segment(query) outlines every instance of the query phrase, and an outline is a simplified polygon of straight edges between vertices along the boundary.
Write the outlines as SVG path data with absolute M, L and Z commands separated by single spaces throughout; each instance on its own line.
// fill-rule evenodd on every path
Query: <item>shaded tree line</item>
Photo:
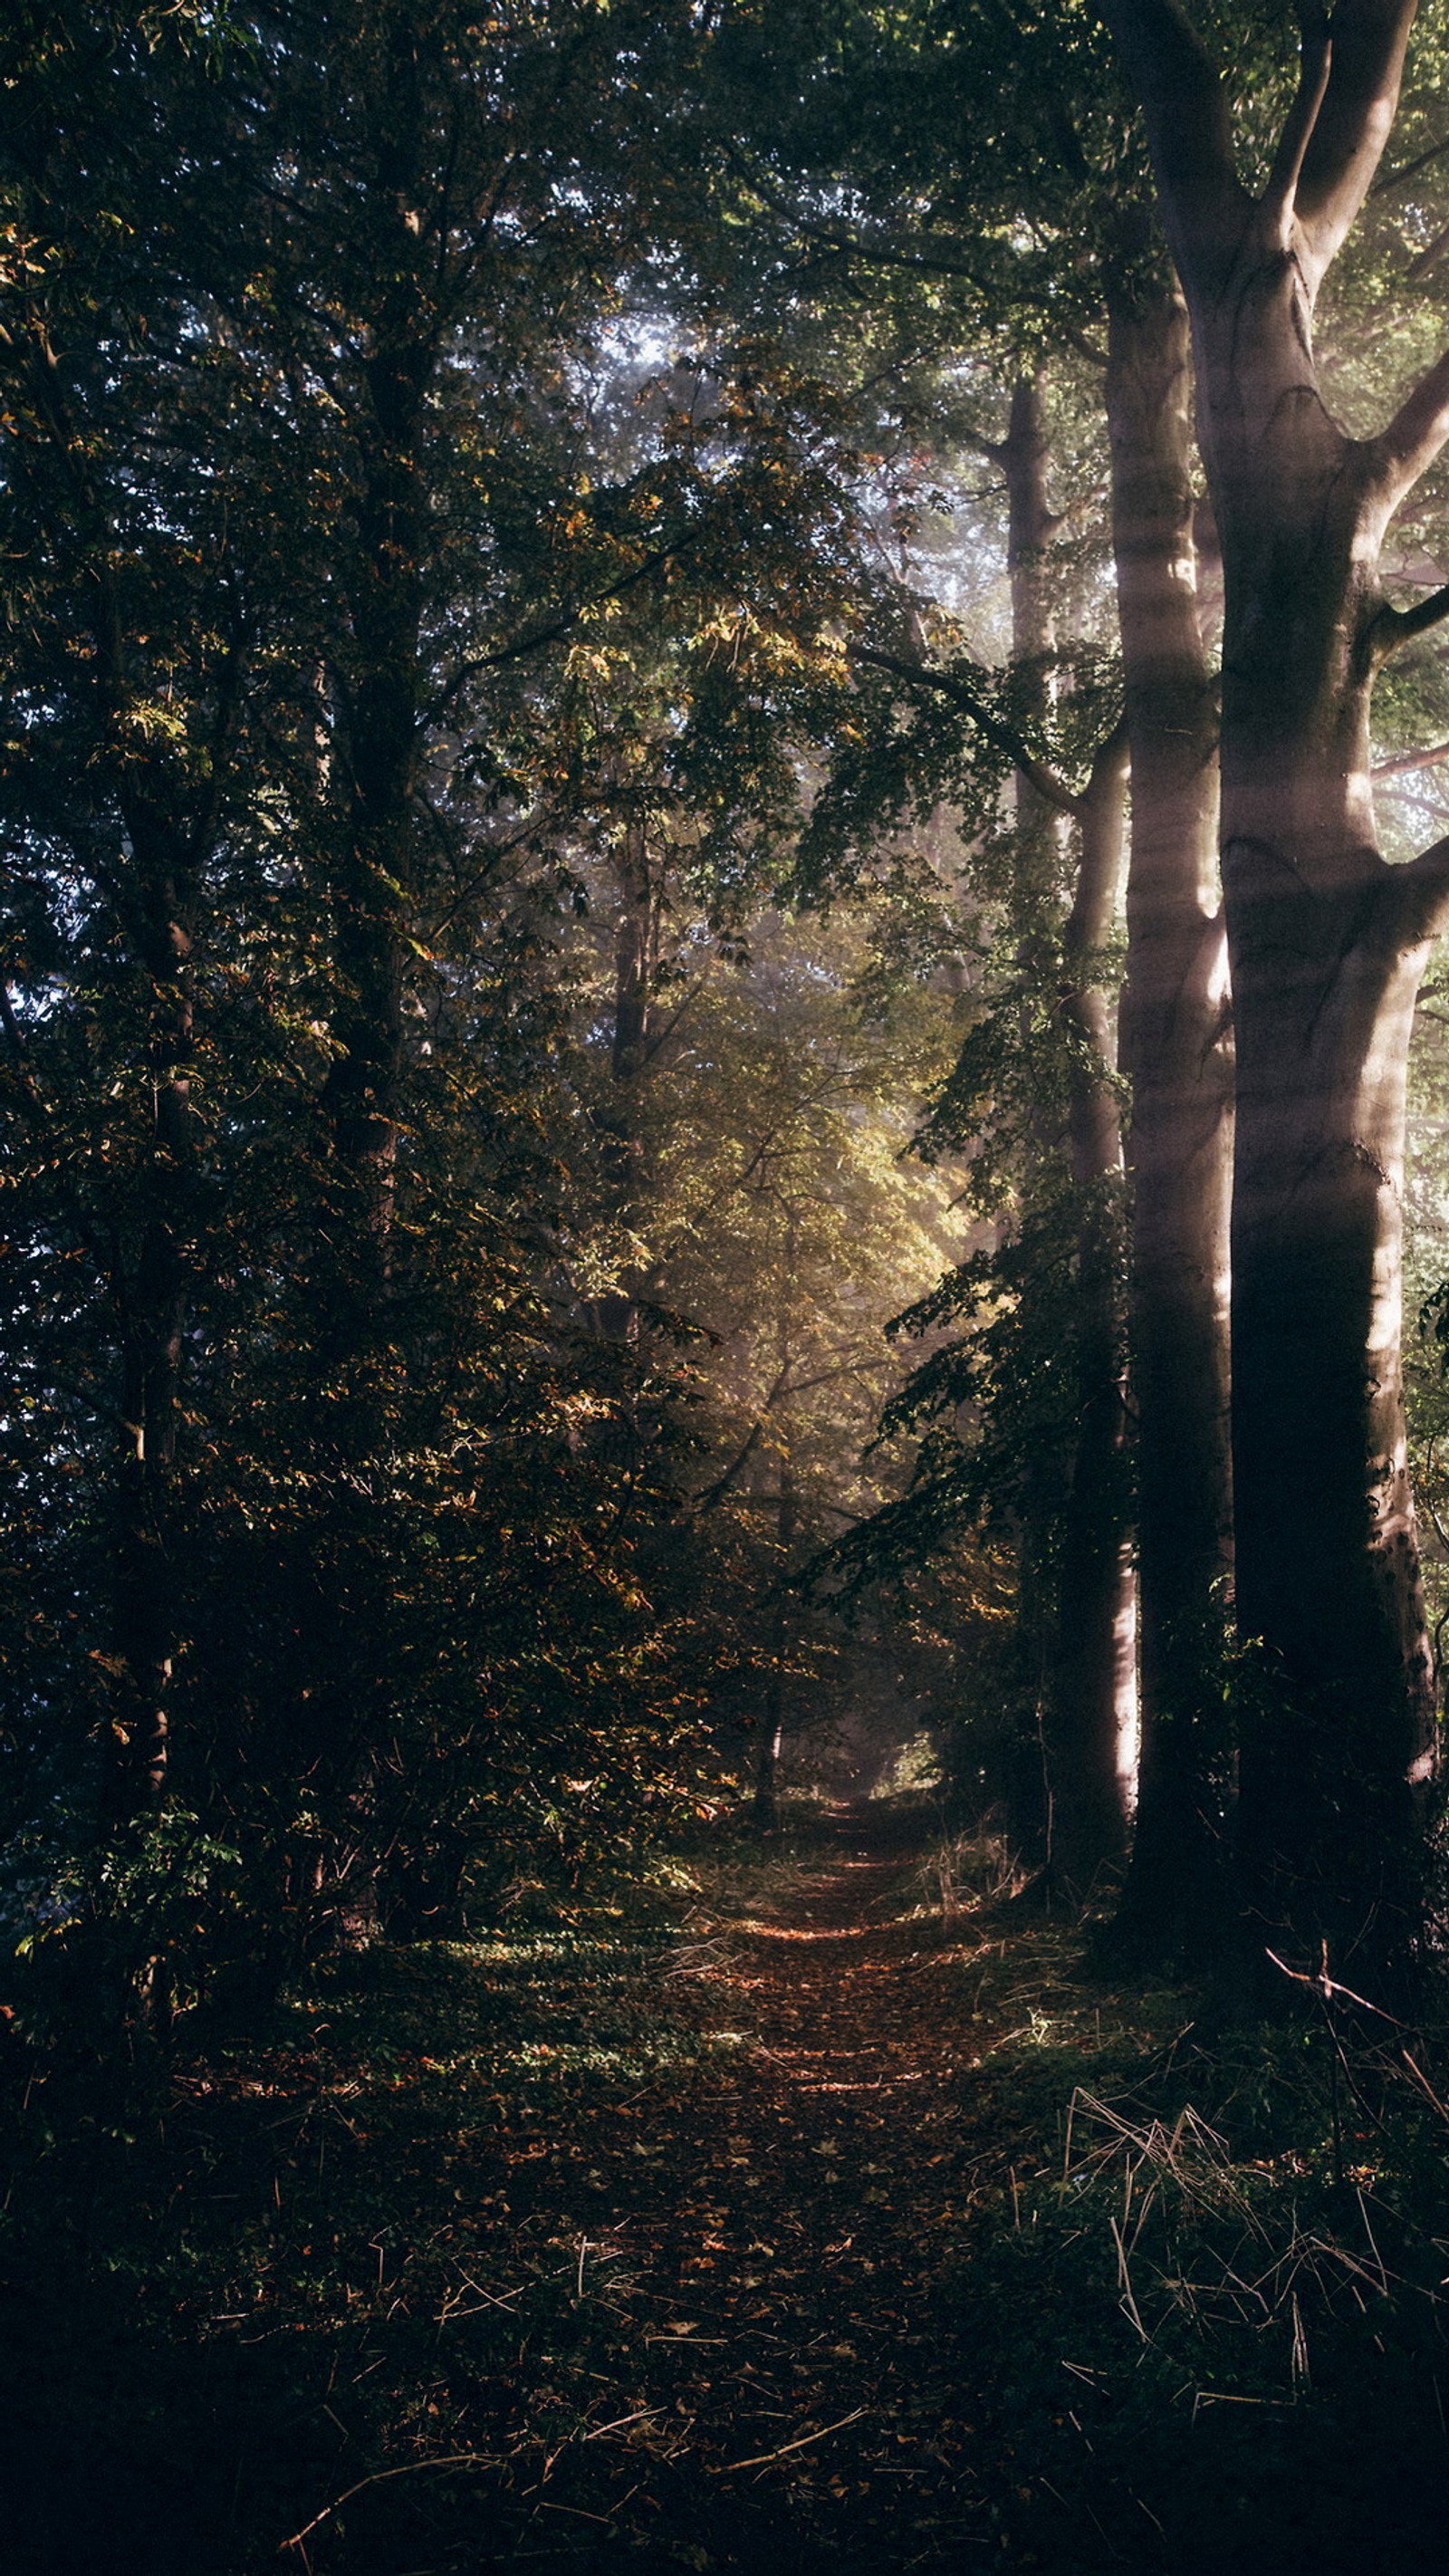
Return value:
M 1449 420 L 1433 329 L 1441 180 L 1432 29 L 1412 63 L 1402 164 L 1383 172 L 1413 11 L 1347 0 L 1292 53 L 1246 12 L 1228 65 L 1167 0 L 1005 37 L 992 13 L 468 7 L 397 0 L 223 20 L 203 11 L 23 11 L 5 42 L 5 1011 L 4 1799 L 12 1921 L 35 1978 L 120 2015 L 271 1987 L 338 1934 L 449 1929 L 545 1851 L 573 1866 L 749 1775 L 768 1816 L 781 1711 L 849 1657 L 849 1608 L 928 1654 L 935 1708 L 1057 1884 L 1126 1874 L 1116 1938 L 1177 1957 L 1271 1934 L 1398 1974 L 1422 1940 L 1434 1772 L 1432 1676 L 1400 1396 L 1400 1208 L 1413 999 L 1443 907 L 1444 847 L 1378 854 L 1372 772 L 1411 771 L 1440 701 L 1434 466 Z M 1314 372 L 1312 306 L 1342 251 L 1332 375 Z

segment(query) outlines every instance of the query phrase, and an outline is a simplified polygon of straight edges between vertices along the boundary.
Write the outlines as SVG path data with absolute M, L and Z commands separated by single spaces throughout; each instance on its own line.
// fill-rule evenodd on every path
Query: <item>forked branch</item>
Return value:
M 1088 783 L 1077 803 L 1082 826 L 1081 854 L 1074 900 L 1063 933 L 1064 955 L 1076 965 L 1107 945 L 1117 901 L 1123 860 L 1126 792 L 1130 757 L 1129 734 L 1125 714 L 1100 744 L 1094 756 Z
M 1302 164 L 1295 207 L 1298 223 L 1321 278 L 1347 234 L 1372 183 L 1389 135 L 1397 105 L 1405 51 L 1415 15 L 1416 0 L 1338 0 L 1329 24 L 1332 50 L 1331 71 Z
M 1302 170 L 1314 136 L 1330 78 L 1333 50 L 1326 10 L 1320 5 L 1304 9 L 1300 17 L 1301 41 L 1299 82 L 1294 102 L 1282 129 L 1263 200 L 1264 208 L 1284 233 L 1293 218 Z
M 1327 20 L 1316 0 L 1303 0 L 1300 78 L 1295 101 L 1284 124 L 1261 209 L 1281 226 L 1294 222 L 1311 293 L 1339 249 L 1372 182 L 1392 125 L 1416 0 L 1341 0 Z M 1253 203 L 1234 169 L 1229 113 L 1222 82 L 1200 37 L 1174 0 L 1102 0 L 1103 9 L 1143 108 L 1167 231 L 1183 282 L 1201 281 L 1219 257 L 1237 246 L 1242 218 Z

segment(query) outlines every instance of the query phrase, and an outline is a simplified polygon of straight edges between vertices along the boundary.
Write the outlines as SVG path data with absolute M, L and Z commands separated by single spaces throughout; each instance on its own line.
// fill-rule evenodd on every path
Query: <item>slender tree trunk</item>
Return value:
M 616 864 L 620 902 L 615 948 L 615 1004 L 611 1067 L 618 1084 L 636 1084 L 646 1065 L 654 962 L 655 910 L 645 826 L 636 819 L 626 826 Z
M 757 1756 L 753 1808 L 755 1825 L 762 1831 L 772 1831 L 778 1823 L 778 1768 L 786 1718 L 786 1674 L 789 1640 L 787 1611 L 783 1588 L 796 1529 L 797 1511 L 795 1483 L 789 1458 L 782 1457 L 779 1470 L 776 1525 L 779 1560 L 779 1586 L 771 1621 L 771 1663 Z
M 1059 1645 L 1052 1565 L 1054 1531 L 1063 1505 L 1064 1461 L 1044 1444 L 1023 1464 L 1016 1635 L 1024 1696 L 1034 1709 L 1038 1744 L 1026 1749 L 1008 1784 L 1009 1822 L 1013 1843 L 1050 1863 L 1059 1839 L 1070 1849 L 1078 1841 L 1070 1821 L 1071 1789 L 1064 1777 L 1059 1801 L 1051 1743 L 1056 1730 L 1053 1702 L 1054 1661 Z M 1049 447 L 1040 374 L 1021 375 L 1012 386 L 1006 437 L 989 450 L 1003 472 L 1008 498 L 1007 566 L 1012 616 L 1012 656 L 1029 722 L 1049 720 L 1054 695 L 1055 628 L 1048 556 L 1055 525 L 1048 490 Z M 1019 769 L 1014 779 L 1016 892 L 1023 921 L 1017 955 L 1025 980 L 1035 981 L 1047 968 L 1063 866 L 1065 823 L 1062 814 Z
M 1126 745 L 1114 736 L 1100 758 L 1079 809 L 1082 837 L 1075 902 L 1065 927 L 1060 1009 L 1073 1046 L 1068 1139 L 1072 1176 L 1081 1204 L 1076 1266 L 1078 1423 L 1069 1458 L 1031 1461 L 1026 1470 L 1022 1542 L 1022 1653 L 1038 1705 L 1045 1761 L 1044 1814 L 1034 1814 L 1036 1790 L 1013 1828 L 1044 1848 L 1053 1876 L 1078 1893 L 1125 1857 L 1135 1746 L 1134 1576 L 1125 1540 L 1122 1446 L 1125 1429 L 1115 1231 L 1122 1162 L 1109 1012 L 1090 965 L 1107 941 L 1120 875 Z M 1056 692 L 1052 664 L 1056 641 L 1049 548 L 1058 525 L 1048 492 L 1049 447 L 1040 376 L 1023 376 L 1013 387 L 1006 439 L 993 449 L 1007 483 L 1014 664 L 1027 681 L 1027 708 L 1039 720 L 1049 715 Z M 1023 963 L 1034 972 L 1056 921 L 1067 863 L 1064 813 L 1021 772 L 1015 783 L 1018 891 L 1024 914 Z
M 366 139 L 351 252 L 357 364 L 350 423 L 356 442 L 337 576 L 345 613 L 330 677 L 336 721 L 329 775 L 332 861 L 329 888 L 337 994 L 323 1107 L 331 1131 L 333 1199 L 321 1229 L 331 1267 L 323 1345 L 327 1390 L 321 1428 L 332 1476 L 332 1540 L 365 1566 L 377 1547 L 372 1525 L 396 1431 L 396 1379 L 408 1357 L 395 1304 L 397 1169 L 407 961 L 419 889 L 419 796 L 427 675 L 424 611 L 428 547 L 428 402 L 438 363 L 446 269 L 423 218 L 445 204 L 434 168 L 425 85 L 433 55 L 410 0 L 388 0 L 358 32 L 357 64 L 366 104 Z M 324 1867 L 303 1946 L 366 1934 L 377 1918 L 376 1751 L 393 1708 L 386 1590 L 343 1619 L 330 1598 L 321 1615 L 337 1618 L 335 1670 L 300 1713 L 293 1756 L 321 1826 Z
M 1075 900 L 1064 930 L 1060 1010 L 1074 1047 L 1069 1106 L 1070 1167 L 1079 1205 L 1076 1269 L 1078 1416 L 1057 1588 L 1055 1657 L 1048 1744 L 1052 1809 L 1051 1866 L 1078 1893 L 1125 1858 L 1135 1790 L 1137 1729 L 1135 1585 L 1127 1526 L 1124 1320 L 1119 1286 L 1123 1159 L 1108 999 L 1093 970 L 1109 938 L 1122 874 L 1127 756 L 1125 727 L 1103 745 L 1081 804 L 1081 848 Z
M 1231 1758 L 1222 1703 L 1223 1580 L 1230 1562 L 1228 1238 L 1232 1143 L 1232 1063 L 1228 1030 L 1226 933 L 1217 887 L 1218 711 L 1201 632 L 1194 532 L 1190 349 L 1186 306 L 1171 285 L 1111 296 L 1106 396 L 1111 449 L 1113 542 L 1131 760 L 1132 819 L 1121 1053 L 1132 1086 L 1129 1149 L 1132 1177 L 1131 1348 L 1137 1440 L 1141 1629 L 1142 1749 L 1135 1848 L 1117 1931 L 1158 1947 L 1196 1949 L 1212 1938 L 1222 1903 Z

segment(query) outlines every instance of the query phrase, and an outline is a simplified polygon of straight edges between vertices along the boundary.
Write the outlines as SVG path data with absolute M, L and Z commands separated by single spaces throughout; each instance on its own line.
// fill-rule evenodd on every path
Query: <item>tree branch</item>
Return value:
M 1061 340 L 1092 367 L 1105 369 L 1109 362 L 1109 354 L 1106 344 L 1086 331 L 1069 324 L 1058 325 Z
M 1180 274 L 1198 273 L 1217 250 L 1224 227 L 1244 215 L 1251 203 L 1234 170 L 1229 114 L 1221 80 L 1200 36 L 1173 0 L 1103 0 L 1103 12 L 1143 109 L 1160 194 L 1163 220 Z
M 1374 197 L 1390 192 L 1407 183 L 1424 169 L 1449 151 L 1449 141 L 1441 141 L 1422 152 L 1402 167 L 1376 178 L 1368 193 Z
M 1387 142 L 1397 104 L 1405 52 L 1417 0 L 1338 0 L 1330 22 L 1332 58 L 1326 89 L 1303 159 L 1294 208 L 1321 278 L 1351 226 L 1368 191 Z
M 1300 74 L 1295 99 L 1281 131 L 1263 201 L 1264 209 L 1281 225 L 1292 217 L 1300 181 L 1329 83 L 1333 62 L 1333 49 L 1326 10 L 1317 4 L 1300 12 Z
M 1449 616 L 1449 585 L 1445 585 L 1405 611 L 1386 606 L 1378 612 L 1371 630 L 1371 643 L 1376 663 L 1382 663 L 1397 648 L 1431 629 Z
M 1432 845 L 1409 864 L 1385 871 L 1398 910 L 1400 931 L 1406 945 L 1417 945 L 1421 940 L 1435 938 L 1449 923 L 1449 837 Z
M 853 643 L 848 649 L 849 660 L 883 670 L 913 685 L 942 693 L 967 713 L 985 740 L 1002 753 L 1054 810 L 1079 818 L 1083 800 L 1047 765 L 1039 760 L 1015 731 L 984 706 L 966 682 L 954 673 L 939 671 L 871 647 Z
M 1005 442 L 992 439 L 966 426 L 957 432 L 961 443 L 999 466 L 1004 464 L 1007 452 Z
M 1376 779 L 1402 775 L 1439 764 L 1449 757 L 1449 741 L 1425 751 L 1404 752 L 1388 756 L 1372 765 L 1371 775 Z
M 761 1440 L 765 1422 L 762 1415 L 752 1426 L 745 1441 L 720 1476 L 698 1494 L 686 1497 L 675 1514 L 676 1526 L 687 1526 L 696 1521 L 723 1499 L 745 1468 Z
M 1439 230 L 1426 247 L 1416 254 L 1405 272 L 1404 281 L 1406 285 L 1416 284 L 1424 277 L 1449 245 L 1449 224 Z
M 1074 900 L 1063 931 L 1064 957 L 1077 966 L 1106 947 L 1115 908 L 1122 865 L 1126 786 L 1129 766 L 1129 734 L 1124 714 L 1097 748 L 1079 806 L 1082 825 L 1081 854 Z
M 1391 421 L 1372 444 L 1372 475 L 1390 516 L 1406 495 L 1435 459 L 1449 434 L 1449 349 L 1445 350 L 1414 387 Z

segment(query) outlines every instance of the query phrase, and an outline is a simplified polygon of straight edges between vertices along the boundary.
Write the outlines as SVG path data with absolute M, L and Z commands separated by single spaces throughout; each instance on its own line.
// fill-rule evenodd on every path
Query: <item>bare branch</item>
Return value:
M 934 690 L 947 697 L 969 715 L 979 734 L 1006 757 L 1042 798 L 1056 810 L 1075 817 L 1080 816 L 1082 800 L 1050 767 L 1039 760 L 1015 731 L 985 707 L 968 684 L 955 673 L 937 670 L 864 645 L 854 644 L 848 648 L 849 658 L 854 662 L 881 669 L 917 687 Z
M 1375 662 L 1382 663 L 1397 648 L 1431 629 L 1449 616 L 1449 585 L 1445 585 L 1405 611 L 1385 606 L 1375 619 L 1371 631 L 1371 641 Z
M 1327 268 L 1351 226 L 1370 187 L 1389 136 L 1398 99 L 1404 57 L 1417 0 L 1339 0 L 1330 23 L 1332 61 L 1326 91 L 1304 155 L 1294 211 L 1320 277 Z
M 1420 153 L 1404 166 L 1376 178 L 1369 192 L 1370 196 L 1379 196 L 1405 185 L 1424 169 L 1449 151 L 1449 141 L 1441 141 Z
M 999 466 L 1004 464 L 1007 450 L 1004 442 L 992 439 L 968 427 L 957 432 L 962 444 Z
M 1449 758 L 1449 741 L 1427 750 L 1404 752 L 1388 756 L 1373 764 L 1371 775 L 1376 779 L 1401 775 L 1436 765 Z
M 1371 447 L 1371 470 L 1390 515 L 1434 460 L 1449 436 L 1449 349 L 1445 350 L 1419 381 Z
M 1445 225 L 1413 259 L 1405 272 L 1404 284 L 1416 284 L 1424 277 L 1449 245 L 1449 225 Z
M 760 1416 L 753 1424 L 745 1440 L 721 1475 L 700 1493 L 686 1497 L 676 1512 L 676 1524 L 686 1526 L 698 1520 L 724 1498 L 745 1468 L 760 1442 L 764 1428 L 764 1417 Z M 766 1405 L 767 1412 L 773 1399 L 773 1392 Z
M 1105 342 L 1088 332 L 1071 325 L 1060 325 L 1059 332 L 1062 342 L 1094 368 L 1105 368 L 1109 362 L 1109 353 Z
M 1280 223 L 1292 217 L 1301 176 L 1324 102 L 1333 63 L 1333 51 L 1326 11 L 1318 4 L 1301 12 L 1300 76 L 1295 98 L 1281 132 L 1263 201 L 1265 211 Z
M 1436 936 L 1449 924 L 1449 839 L 1441 839 L 1405 866 L 1388 868 L 1385 878 L 1399 916 L 1400 935 L 1408 946 Z

